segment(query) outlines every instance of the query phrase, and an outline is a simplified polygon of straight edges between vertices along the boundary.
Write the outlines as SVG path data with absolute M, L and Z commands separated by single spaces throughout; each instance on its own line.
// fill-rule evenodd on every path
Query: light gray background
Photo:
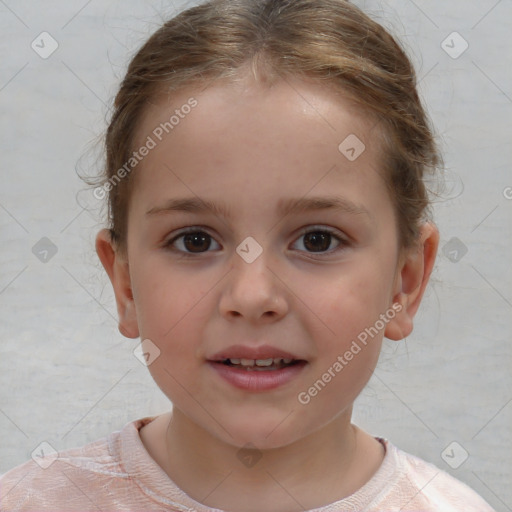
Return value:
M 98 439 L 134 419 L 168 410 L 171 406 L 133 353 L 138 341 L 125 339 L 117 330 L 117 314 L 111 286 L 94 251 L 94 236 L 102 226 L 105 212 L 77 176 L 75 168 L 94 174 L 98 152 L 88 151 L 103 131 L 111 102 L 130 56 L 163 20 L 182 8 L 184 2 L 100 0 L 47 1 L 0 0 L 1 56 L 0 79 L 1 138 L 0 233 L 0 473 L 26 460 L 43 440 L 59 451 Z M 377 371 L 356 404 L 354 421 L 371 433 L 386 437 L 401 448 L 437 465 L 473 487 L 498 510 L 512 510 L 512 393 L 511 292 L 512 194 L 511 155 L 512 83 L 510 42 L 511 0 L 383 1 L 356 2 L 401 38 L 417 66 L 421 91 L 442 140 L 446 164 L 447 191 L 436 203 L 435 214 L 441 233 L 441 246 L 433 278 L 412 336 L 398 343 L 386 341 Z M 48 31 L 60 46 L 48 59 L 42 59 L 30 46 L 42 31 Z M 443 51 L 442 41 L 455 30 L 470 46 L 458 59 Z M 58 252 L 45 263 L 31 250 L 45 236 L 55 244 Z M 453 37 L 446 42 L 454 53 L 462 48 L 463 41 Z M 446 463 L 463 458 L 466 450 L 469 456 L 457 470 Z M 459 444 L 445 457 L 441 454 L 454 440 Z

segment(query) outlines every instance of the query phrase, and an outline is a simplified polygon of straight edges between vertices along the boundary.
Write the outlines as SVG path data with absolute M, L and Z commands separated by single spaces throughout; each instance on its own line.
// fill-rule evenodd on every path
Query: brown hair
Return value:
M 298 77 L 311 78 L 334 87 L 361 106 L 363 113 L 373 116 L 381 124 L 384 141 L 382 171 L 395 207 L 401 248 L 411 246 L 417 238 L 419 225 L 428 212 L 429 200 L 424 181 L 425 172 L 434 171 L 441 163 L 429 122 L 417 93 L 415 72 L 403 49 L 385 29 L 349 2 L 344 0 L 210 0 L 187 10 L 170 20 L 154 33 L 133 58 L 115 99 L 114 110 L 105 138 L 106 164 L 101 180 L 105 185 L 131 157 L 137 129 L 146 105 L 159 92 L 165 89 L 171 92 L 221 79 L 235 79 L 247 63 L 261 81 L 274 81 L 282 77 Z M 108 189 L 110 233 L 119 251 L 126 255 L 127 217 L 133 177 L 133 172 Z

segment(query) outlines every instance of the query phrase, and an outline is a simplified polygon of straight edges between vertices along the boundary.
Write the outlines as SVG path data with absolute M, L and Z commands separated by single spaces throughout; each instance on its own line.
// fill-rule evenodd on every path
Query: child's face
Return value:
M 396 221 L 392 202 L 386 190 L 379 163 L 381 158 L 371 123 L 365 121 L 350 104 L 315 85 L 297 81 L 282 82 L 270 89 L 247 81 L 242 85 L 218 85 L 200 93 L 184 93 L 148 107 L 135 147 L 144 145 L 149 135 L 157 144 L 137 167 L 136 185 L 131 199 L 128 226 L 129 279 L 135 307 L 120 320 L 123 332 L 152 341 L 162 351 L 149 367 L 154 380 L 178 408 L 199 427 L 229 443 L 241 446 L 249 442 L 266 449 L 287 444 L 318 430 L 337 417 L 349 417 L 352 403 L 370 378 L 377 362 L 384 332 L 400 320 L 391 305 L 398 299 L 401 285 Z M 291 370 L 270 370 L 263 372 L 231 368 L 211 361 L 217 353 L 240 358 L 243 354 L 230 352 L 232 345 L 255 348 L 265 345 L 307 362 Z M 183 198 L 212 203 L 226 214 L 191 209 L 152 213 L 147 212 Z M 159 142 L 153 131 L 193 96 L 198 104 Z M 339 199 L 341 208 L 307 209 L 286 214 L 280 208 L 292 201 L 309 201 L 314 198 Z M 355 134 L 367 148 L 352 162 L 337 147 L 350 134 Z M 219 369 L 255 377 L 255 389 L 244 389 L 223 377 Z M 265 389 L 271 371 L 289 376 L 287 381 L 271 389 Z M 180 238 L 167 247 L 182 229 L 192 227 L 204 235 Z M 253 262 L 245 261 L 256 254 L 256 242 L 263 251 Z M 331 230 L 341 241 L 325 233 Z M 249 236 L 252 240 L 239 246 Z

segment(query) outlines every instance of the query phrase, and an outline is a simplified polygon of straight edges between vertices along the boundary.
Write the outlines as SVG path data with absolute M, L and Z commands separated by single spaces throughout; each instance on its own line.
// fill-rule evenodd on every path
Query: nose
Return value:
M 235 252 L 232 257 L 233 261 L 232 269 L 228 274 L 219 304 L 220 313 L 225 317 L 231 320 L 237 317 L 242 317 L 253 323 L 274 322 L 285 316 L 289 308 L 288 300 L 286 296 L 286 286 L 279 277 L 279 272 L 269 266 L 269 260 L 266 256 L 265 250 L 257 259 L 249 263 L 243 259 Z

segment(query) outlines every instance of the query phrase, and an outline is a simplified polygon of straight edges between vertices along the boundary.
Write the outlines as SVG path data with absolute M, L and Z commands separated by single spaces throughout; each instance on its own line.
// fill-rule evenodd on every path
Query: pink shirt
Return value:
M 147 452 L 139 436 L 139 429 L 155 417 L 146 417 L 126 424 L 123 429 L 82 447 L 60 452 L 50 466 L 44 469 L 31 460 L 9 471 L 0 478 L 0 508 L 1 512 L 29 511 L 76 512 L 95 511 L 153 511 L 222 512 L 202 505 L 180 490 Z M 436 467 L 400 450 L 386 440 L 378 438 L 387 450 L 382 464 L 371 480 L 349 497 L 310 512 L 346 512 L 350 511 L 383 512 L 397 511 L 406 512 L 432 511 L 439 512 L 495 512 L 482 498 L 466 485 Z

